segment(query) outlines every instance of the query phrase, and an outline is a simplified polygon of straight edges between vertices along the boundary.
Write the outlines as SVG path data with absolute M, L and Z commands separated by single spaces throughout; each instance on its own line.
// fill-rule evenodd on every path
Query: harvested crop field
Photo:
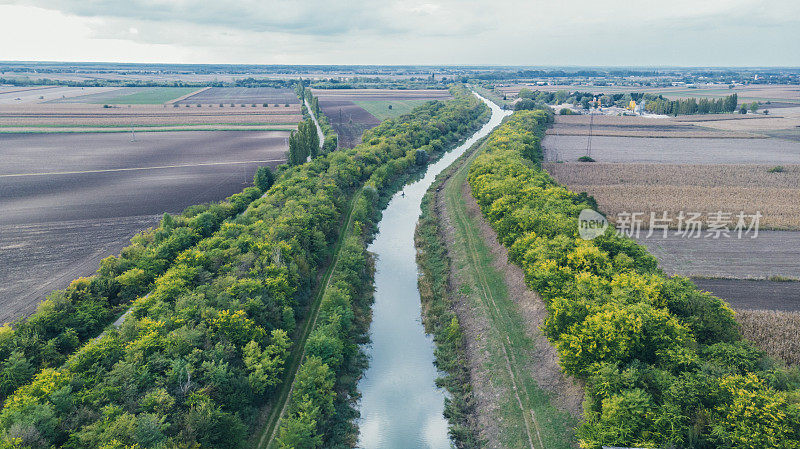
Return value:
M 709 213 L 720 211 L 736 214 L 743 211 L 747 214 L 761 213 L 760 226 L 764 228 L 783 229 L 800 229 L 800 165 L 785 165 L 781 173 L 770 173 L 774 165 L 720 165 L 592 163 L 569 162 L 565 163 L 547 163 L 543 166 L 558 182 L 577 192 L 586 192 L 596 199 L 600 208 L 613 223 L 621 212 L 641 212 L 646 219 L 643 227 L 648 228 L 651 211 L 659 218 L 665 210 L 673 218 L 672 227 L 678 226 L 677 218 L 679 211 L 702 213 L 699 219 L 706 221 Z
M 772 356 L 792 365 L 800 365 L 800 359 L 800 312 L 792 312 L 769 310 L 739 310 L 736 317 L 742 335 Z
M 300 105 L 280 106 L 235 107 L 214 105 L 201 107 L 184 107 L 145 105 L 137 105 L 126 107 L 104 107 L 100 105 L 70 104 L 41 104 L 39 105 L 11 106 L 0 107 L 0 132 L 17 131 L 41 132 L 65 130 L 69 128 L 102 128 L 161 127 L 165 126 L 186 127 L 193 125 L 236 126 L 261 126 L 294 128 L 301 119 Z
M 728 138 L 670 138 L 593 136 L 591 140 L 591 157 L 599 162 L 699 164 L 800 164 L 800 142 L 772 138 L 752 139 Z M 546 159 L 550 161 L 574 161 L 587 154 L 588 136 L 563 136 L 547 135 L 543 141 Z
M 299 104 L 299 100 L 293 90 L 289 89 L 285 89 L 264 87 L 253 88 L 243 87 L 212 87 L 185 98 L 175 103 L 183 105 L 190 104 L 190 105 L 201 104 L 245 104 L 249 105 L 253 104 L 262 105 L 263 103 L 284 105 L 285 104 Z
M 339 147 L 351 148 L 360 143 L 362 133 L 366 130 L 378 125 L 381 121 L 381 117 L 376 117 L 358 103 L 363 101 L 367 108 L 382 109 L 385 104 L 388 113 L 388 102 L 420 101 L 420 103 L 430 100 L 444 100 L 452 97 L 448 90 L 405 90 L 361 89 L 312 89 L 313 95 L 318 98 L 321 110 L 327 117 L 339 136 Z
M 795 311 L 800 311 L 800 282 L 771 281 L 767 280 L 725 279 L 693 279 L 693 281 L 700 289 L 705 290 L 725 300 L 736 310 L 770 310 L 790 312 Z
M 43 291 L 65 287 L 74 277 L 94 273 L 100 260 L 125 245 L 133 233 L 152 224 L 155 216 L 168 212 L 179 212 L 189 205 L 218 200 L 240 191 L 251 182 L 256 167 L 262 165 L 275 166 L 285 160 L 287 132 L 163 132 L 137 134 L 137 142 L 131 142 L 129 134 L 0 134 L 0 195 L 2 242 L 0 246 L 0 261 L 4 267 L 0 283 L 5 289 L 3 309 L 14 316 L 31 312 L 43 297 Z M 30 281 L 43 288 L 32 294 Z

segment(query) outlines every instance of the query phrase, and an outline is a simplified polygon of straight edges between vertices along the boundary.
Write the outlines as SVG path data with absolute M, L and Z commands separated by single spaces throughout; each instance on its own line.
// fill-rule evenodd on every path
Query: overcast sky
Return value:
M 546 0 L 424 0 L 420 1 L 246 0 L 0 0 L 0 60 L 290 64 L 435 64 L 703 66 L 800 66 L 800 0 Z

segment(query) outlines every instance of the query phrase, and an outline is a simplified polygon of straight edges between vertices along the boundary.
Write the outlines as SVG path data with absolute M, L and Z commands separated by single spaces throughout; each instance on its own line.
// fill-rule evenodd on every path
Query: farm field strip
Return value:
M 362 101 L 368 107 L 372 107 L 376 109 L 382 109 L 381 103 L 386 102 L 386 112 L 388 112 L 388 103 L 394 101 L 419 100 L 416 106 L 430 100 L 445 100 L 453 97 L 447 90 L 401 90 L 379 89 L 312 89 L 312 94 L 319 99 L 320 108 L 329 120 L 339 137 L 339 145 L 343 148 L 351 148 L 360 143 L 362 133 L 366 130 L 376 126 L 380 123 L 381 118 L 374 115 L 357 103 Z
M 767 160 L 772 164 L 800 164 L 800 143 L 782 139 L 678 138 L 622 137 L 594 136 L 591 140 L 591 157 L 599 162 L 642 163 L 721 164 L 764 164 Z M 543 140 L 543 146 L 546 150 L 546 160 L 575 161 L 587 152 L 587 136 L 563 136 L 547 135 Z
M 63 288 L 76 278 L 93 274 L 97 270 L 99 261 L 110 254 L 117 254 L 129 243 L 132 236 L 145 229 L 157 225 L 162 216 L 156 214 L 102 219 L 92 219 L 18 225 L 0 225 L 0 284 L 0 324 L 33 312 L 40 301 L 54 289 Z
M 690 277 L 730 278 L 739 279 L 764 279 L 776 277 L 800 279 L 800 260 L 797 256 L 800 252 L 800 232 L 792 231 L 760 231 L 757 238 L 744 238 L 696 239 L 677 236 L 673 233 L 663 239 L 659 231 L 649 238 L 640 237 L 637 241 L 645 246 L 659 261 L 660 265 L 667 273 Z
M 85 127 L 58 126 L 52 127 L 12 127 L 6 128 L 0 127 L 0 134 L 45 134 L 68 133 L 74 134 L 87 133 L 130 133 L 132 129 L 139 132 L 161 132 L 204 131 L 208 132 L 221 131 L 290 131 L 296 128 L 296 124 L 248 124 L 244 125 L 236 124 L 200 124 L 196 125 L 173 125 L 151 126 L 144 125 L 136 126 L 127 126 Z
M 692 280 L 700 289 L 708 291 L 717 296 L 724 299 L 737 311 L 748 310 L 769 310 L 785 312 L 800 312 L 800 282 L 794 281 L 781 281 L 738 279 L 712 279 L 696 278 Z
M 422 99 L 426 100 L 439 99 L 443 100 L 453 98 L 448 90 L 442 89 L 410 89 L 406 90 L 402 89 L 312 89 L 312 94 L 316 97 L 322 97 L 334 99 L 345 99 L 350 101 L 361 100 L 373 100 L 382 101 L 393 100 Z
M 585 191 L 596 199 L 599 207 L 613 223 L 621 212 L 642 212 L 644 217 L 639 242 L 647 247 L 667 274 L 694 277 L 698 286 L 726 300 L 737 310 L 754 309 L 796 310 L 800 309 L 800 282 L 779 282 L 766 279 L 800 279 L 800 232 L 764 230 L 769 228 L 800 230 L 800 168 L 797 164 L 799 143 L 778 139 L 736 139 L 626 138 L 592 137 L 592 155 L 596 163 L 548 163 L 542 164 L 558 182 L 577 192 Z M 659 218 L 665 210 L 672 219 L 672 229 L 677 226 L 677 215 L 680 210 L 701 213 L 700 220 L 708 224 L 710 213 L 721 211 L 736 214 L 761 212 L 760 231 L 757 239 L 732 237 L 710 238 L 686 238 L 670 232 L 666 239 L 658 229 L 650 238 L 646 238 L 651 211 Z M 711 115 L 653 121 L 676 130 L 700 124 L 710 132 L 763 132 L 769 126 L 781 127 L 794 122 L 782 118 L 763 119 L 757 116 Z M 544 149 L 551 159 L 572 160 L 587 153 L 588 137 L 564 137 L 563 129 L 587 128 L 587 118 L 557 117 L 555 126 L 545 140 Z M 659 130 L 639 118 L 627 117 L 601 119 L 599 129 L 616 127 L 631 129 Z M 778 165 L 782 165 L 781 172 L 770 173 Z M 735 227 L 735 218 L 728 226 Z
M 276 163 L 282 162 L 284 159 L 280 158 L 278 159 L 256 160 L 244 161 L 214 162 L 187 164 L 141 167 L 133 167 L 89 170 L 73 171 L 39 172 L 8 174 L 0 174 L 0 178 L 9 177 L 42 176 L 51 176 L 81 174 L 105 173 L 146 170 L 155 170 L 177 168 L 200 167 L 204 167 L 226 165 Z
M 223 125 L 295 125 L 302 119 L 299 105 L 264 107 L 260 105 L 255 108 L 207 106 L 199 108 L 195 107 L 162 107 L 143 105 L 125 108 L 114 107 L 108 108 L 80 105 L 36 105 L 25 107 L 0 107 L 0 128 L 69 128 L 88 127 L 99 128 L 103 127 L 160 126 Z
M 206 89 L 175 102 L 175 104 L 183 105 L 206 104 L 217 104 L 221 103 L 230 104 L 256 104 L 260 105 L 264 103 L 273 104 L 299 104 L 299 100 L 292 89 L 261 87 L 256 88 L 238 87 L 211 87 L 210 89 Z
M 597 136 L 640 137 L 675 137 L 698 138 L 704 137 L 713 138 L 766 138 L 766 135 L 740 131 L 716 129 L 698 125 L 697 122 L 684 122 L 669 118 L 646 118 L 623 117 L 628 120 L 607 116 L 596 116 L 592 123 L 590 132 L 590 119 L 586 116 L 556 116 L 555 123 L 547 130 L 546 135 L 576 135 L 587 136 L 591 134 Z
M 762 310 L 739 310 L 736 317 L 741 332 L 745 338 L 758 343 L 759 347 L 766 351 L 768 355 L 783 360 L 790 365 L 800 365 L 800 341 L 797 337 L 800 333 L 800 312 L 796 311 Z

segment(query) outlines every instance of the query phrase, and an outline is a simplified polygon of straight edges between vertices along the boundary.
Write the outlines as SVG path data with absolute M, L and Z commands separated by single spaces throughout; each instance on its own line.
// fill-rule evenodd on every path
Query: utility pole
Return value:
M 593 133 L 593 121 L 594 113 L 590 111 L 590 119 L 588 137 L 587 141 L 586 156 L 591 158 L 592 131 Z

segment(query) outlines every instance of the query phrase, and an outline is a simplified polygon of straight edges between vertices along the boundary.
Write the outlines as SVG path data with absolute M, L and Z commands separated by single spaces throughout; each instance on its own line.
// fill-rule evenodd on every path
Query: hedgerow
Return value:
M 556 184 L 540 166 L 542 158 L 540 140 L 550 117 L 544 111 L 524 111 L 516 113 L 488 137 L 486 151 L 475 159 L 467 178 L 480 208 L 509 252 L 509 258 L 524 269 L 526 284 L 541 295 L 549 313 L 543 330 L 558 351 L 563 371 L 586 382 L 585 420 L 578 431 L 581 447 L 596 448 L 603 446 L 710 448 L 800 447 L 800 372 L 781 367 L 739 336 L 733 312 L 722 300 L 699 290 L 686 278 L 668 278 L 657 267 L 656 261 L 640 244 L 618 236 L 611 230 L 589 242 L 578 237 L 578 213 L 593 206 L 585 195 L 577 195 Z
M 456 90 L 452 101 L 428 103 L 398 120 L 389 120 L 363 135 L 364 143 L 351 150 L 333 152 L 281 171 L 272 188 L 241 214 L 178 255 L 172 265 L 154 281 L 151 294 L 135 299 L 131 314 L 120 328 L 84 345 L 57 368 L 46 368 L 10 396 L 0 414 L 0 431 L 6 448 L 49 447 L 82 448 L 166 447 L 241 448 L 256 424 L 259 407 L 270 398 L 283 375 L 285 359 L 295 342 L 294 325 L 306 310 L 320 272 L 329 259 L 350 197 L 366 182 L 378 193 L 389 186 L 399 175 L 413 169 L 418 147 L 432 152 L 466 136 L 486 109 L 462 88 Z M 324 325 L 312 336 L 317 348 L 297 373 L 305 401 L 291 409 L 303 426 L 314 420 L 315 435 L 324 434 L 337 372 L 353 344 L 345 336 L 346 306 L 339 315 L 335 305 L 348 303 L 340 298 L 329 298 Z M 350 288 L 350 277 L 342 280 Z

